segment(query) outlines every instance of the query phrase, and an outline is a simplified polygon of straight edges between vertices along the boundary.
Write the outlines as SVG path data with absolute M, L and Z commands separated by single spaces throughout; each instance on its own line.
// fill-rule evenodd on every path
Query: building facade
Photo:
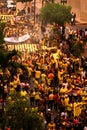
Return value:
M 70 5 L 72 7 L 72 12 L 76 13 L 76 20 L 79 21 L 80 23 L 87 23 L 87 0 L 67 0 L 67 5 Z M 57 0 L 57 2 L 61 3 L 61 0 Z M 56 1 L 56 0 L 55 0 Z
M 87 0 L 67 0 L 67 4 L 72 6 L 72 11 L 76 13 L 76 20 L 82 23 L 87 23 Z
M 76 20 L 79 22 L 83 23 L 87 23 L 87 0 L 67 0 L 67 5 L 70 5 L 72 8 L 72 12 L 76 13 Z M 38 0 L 36 2 L 37 13 L 39 9 L 40 11 L 40 9 L 42 6 L 41 7 L 41 2 L 42 1 Z M 21 10 L 22 9 L 23 9 L 25 5 L 22 3 L 20 5 L 20 1 L 17 5 L 17 8 Z M 64 0 L 54 0 L 54 2 L 58 3 L 56 2 L 61 3 L 61 1 L 66 1 Z M 28 6 L 31 7 L 30 3 L 26 5 L 30 5 Z

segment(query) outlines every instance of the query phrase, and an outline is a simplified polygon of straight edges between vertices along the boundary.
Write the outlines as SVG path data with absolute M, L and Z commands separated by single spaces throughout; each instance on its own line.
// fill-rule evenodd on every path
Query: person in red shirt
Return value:
M 7 126 L 6 130 L 10 130 L 9 126 L 8 128 Z
M 49 107 L 52 111 L 54 102 L 54 96 L 53 92 L 50 92 L 50 93 L 48 97 L 48 101 L 49 99 L 48 104 L 48 109 Z

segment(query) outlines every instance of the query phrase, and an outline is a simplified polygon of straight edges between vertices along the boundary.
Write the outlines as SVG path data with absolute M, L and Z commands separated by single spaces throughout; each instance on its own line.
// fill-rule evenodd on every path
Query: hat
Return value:
M 51 109 L 47 109 L 47 111 L 51 111 Z
M 63 112 L 61 112 L 61 116 L 65 116 L 65 113 Z
M 66 97 L 68 97 L 67 93 L 65 96 Z

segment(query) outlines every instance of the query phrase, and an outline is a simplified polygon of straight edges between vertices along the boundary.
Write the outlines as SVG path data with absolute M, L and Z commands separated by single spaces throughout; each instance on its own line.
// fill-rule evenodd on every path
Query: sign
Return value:
M 0 20 L 6 21 L 10 21 L 13 16 L 14 15 L 0 15 Z
M 8 37 L 4 38 L 4 41 L 10 43 L 15 43 L 13 44 L 17 43 L 21 43 L 29 39 L 30 37 L 30 35 L 29 34 L 25 34 L 25 35 L 18 37 Z
M 81 114 L 82 108 L 82 104 L 83 106 L 82 102 L 80 103 L 76 103 L 78 104 L 74 103 L 74 117 L 77 116 L 79 116 Z

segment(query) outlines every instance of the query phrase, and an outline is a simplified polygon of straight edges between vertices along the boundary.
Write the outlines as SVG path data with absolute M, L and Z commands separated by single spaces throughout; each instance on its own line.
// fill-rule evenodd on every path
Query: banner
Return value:
M 4 38 L 4 41 L 10 43 L 15 43 L 13 44 L 17 43 L 21 43 L 24 42 L 30 38 L 30 35 L 29 34 L 25 34 L 25 35 L 18 37 L 8 37 Z
M 0 13 L 0 20 L 6 21 L 10 21 L 13 16 L 14 15 L 1 15 Z
M 81 114 L 82 108 L 82 104 L 83 106 L 82 102 L 78 103 L 74 103 L 74 117 L 77 116 L 79 116 Z

